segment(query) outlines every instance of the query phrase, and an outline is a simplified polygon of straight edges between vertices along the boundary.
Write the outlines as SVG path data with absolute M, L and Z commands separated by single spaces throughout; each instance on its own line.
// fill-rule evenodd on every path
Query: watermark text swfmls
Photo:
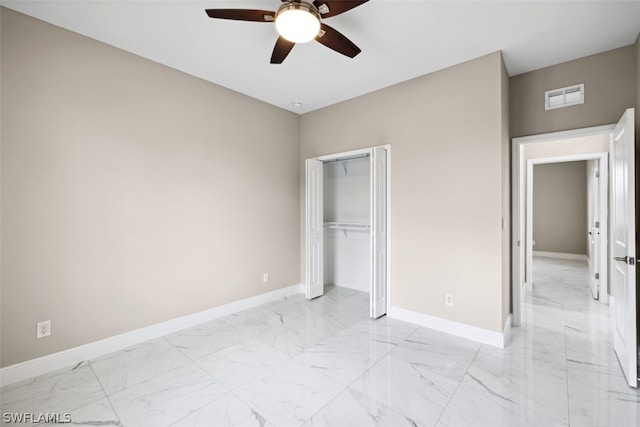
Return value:
M 7 424 L 42 423 L 55 423 L 59 424 L 70 423 L 72 422 L 70 413 L 54 413 L 50 412 L 42 413 L 20 412 L 9 412 L 1 414 L 3 423 Z

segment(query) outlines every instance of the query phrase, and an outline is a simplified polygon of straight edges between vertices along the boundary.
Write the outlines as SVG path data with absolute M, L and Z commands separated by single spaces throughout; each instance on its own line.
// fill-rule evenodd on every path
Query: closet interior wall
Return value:
M 327 162 L 323 166 L 324 239 L 324 270 L 325 284 L 350 288 L 369 293 L 371 285 L 371 268 L 370 251 L 371 245 L 370 222 L 370 184 L 370 156 Z

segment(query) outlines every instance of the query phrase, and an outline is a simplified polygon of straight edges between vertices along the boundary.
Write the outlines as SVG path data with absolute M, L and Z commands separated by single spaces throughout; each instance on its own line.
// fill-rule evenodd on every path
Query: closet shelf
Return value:
M 370 229 L 370 225 L 366 223 L 362 223 L 340 222 L 325 222 L 324 225 L 325 228 L 344 230 L 359 230 L 366 231 Z

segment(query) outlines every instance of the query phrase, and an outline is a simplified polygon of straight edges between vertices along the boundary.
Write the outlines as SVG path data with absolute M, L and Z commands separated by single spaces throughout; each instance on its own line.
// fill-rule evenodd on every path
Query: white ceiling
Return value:
M 373 0 L 348 12 L 323 21 L 349 37 L 363 52 L 352 60 L 314 42 L 295 46 L 282 65 L 268 63 L 277 35 L 274 24 L 209 19 L 203 10 L 207 8 L 239 8 L 277 10 L 281 0 L 221 0 L 195 1 L 141 0 L 135 1 L 105 0 L 60 1 L 2 0 L 2 5 L 280 107 L 298 113 L 304 113 L 450 66 L 499 50 L 503 51 L 509 75 L 514 75 L 614 48 L 632 44 L 640 31 L 640 1 L 588 1 L 566 0 L 540 1 L 505 0 L 499 1 L 465 1 Z M 298 108 L 292 104 L 297 101 L 303 103 Z

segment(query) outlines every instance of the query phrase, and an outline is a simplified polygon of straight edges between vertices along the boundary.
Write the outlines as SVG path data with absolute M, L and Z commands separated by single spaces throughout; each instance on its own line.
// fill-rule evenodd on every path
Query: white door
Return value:
M 598 299 L 600 283 L 599 277 L 600 253 L 599 255 L 600 243 L 600 232 L 599 228 L 600 224 L 600 193 L 598 159 L 590 162 L 592 166 L 589 177 L 588 195 L 589 201 L 589 229 L 588 233 L 589 237 L 590 253 L 590 268 L 591 292 L 594 299 Z
M 387 153 L 385 148 L 378 147 L 372 149 L 371 164 L 371 228 L 372 284 L 370 296 L 371 300 L 371 318 L 377 318 L 386 314 L 387 268 Z
M 613 256 L 611 272 L 612 288 L 612 294 L 614 298 L 614 348 L 623 371 L 628 383 L 631 387 L 637 387 L 637 361 L 636 310 L 636 280 L 635 264 L 636 260 L 635 213 L 634 109 L 627 109 L 615 129 L 613 135 L 613 150 L 612 185 L 613 189 L 612 204 L 612 231 L 613 239 L 612 244 Z
M 307 159 L 305 163 L 306 173 L 306 207 L 305 211 L 306 219 L 306 299 L 312 299 L 324 294 L 323 259 L 323 162 L 312 159 Z

